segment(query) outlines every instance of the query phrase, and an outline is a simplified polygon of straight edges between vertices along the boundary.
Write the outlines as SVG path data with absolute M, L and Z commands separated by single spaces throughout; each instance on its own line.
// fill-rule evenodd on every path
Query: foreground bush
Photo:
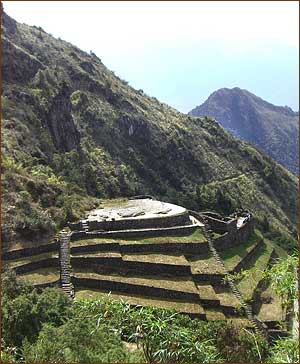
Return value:
M 110 362 L 114 363 L 121 362 L 130 362 L 133 355 L 128 352 L 119 337 L 107 326 L 101 326 L 95 330 L 94 324 L 93 320 L 88 318 L 84 320 L 80 318 L 74 318 L 59 327 L 54 327 L 48 324 L 44 325 L 36 342 L 32 346 L 26 341 L 23 346 L 23 355 L 26 361 L 33 362 L 80 362 L 84 363 L 97 362 Z M 136 356 L 137 361 L 141 362 L 142 356 Z

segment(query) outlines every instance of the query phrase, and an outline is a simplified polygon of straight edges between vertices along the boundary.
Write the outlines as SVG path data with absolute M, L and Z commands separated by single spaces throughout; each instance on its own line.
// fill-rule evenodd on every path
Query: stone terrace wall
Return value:
M 224 220 L 220 219 L 218 214 L 217 213 L 209 212 L 203 212 L 199 213 L 195 211 L 191 210 L 189 210 L 190 215 L 194 217 L 203 223 L 203 218 L 205 218 L 213 231 L 220 233 L 230 232 L 232 231 L 236 231 L 237 227 L 237 221 L 236 219 L 224 218 Z
M 149 253 L 153 252 L 164 253 L 173 252 L 185 254 L 203 254 L 209 251 L 208 242 L 195 243 L 191 242 L 192 243 L 159 243 L 127 244 L 120 244 L 121 254 L 130 253 L 135 253 L 133 252 L 141 253 L 139 252 Z
M 204 274 L 200 273 L 194 273 L 193 276 L 194 281 L 198 283 L 201 283 L 206 282 L 210 284 L 220 285 L 222 284 L 223 286 L 223 279 L 225 278 L 225 274 L 215 273 Z
M 263 244 L 263 239 L 260 239 L 259 241 L 249 253 L 235 266 L 232 272 L 229 273 L 236 272 L 234 273 L 239 272 L 242 268 L 246 268 L 245 267 L 255 254 L 262 248 Z
M 163 216 L 152 218 L 145 218 L 137 219 L 139 218 L 131 219 L 125 219 L 110 221 L 112 220 L 102 221 L 87 221 L 88 226 L 90 231 L 97 230 L 111 231 L 120 230 L 142 229 L 153 228 L 159 228 L 168 227 L 189 225 L 190 223 L 189 215 L 187 211 L 183 212 L 184 213 L 168 216 Z M 82 230 L 82 226 L 81 223 L 74 223 L 76 224 L 69 223 L 71 230 Z
M 36 247 L 31 247 L 19 249 L 14 250 L 5 252 L 2 253 L 2 259 L 5 260 L 12 260 L 21 258 L 40 254 L 44 253 L 49 252 L 59 251 L 59 245 L 58 241 L 55 241 L 48 244 L 44 244 Z
M 236 230 L 232 230 L 226 233 L 218 238 L 214 239 L 214 244 L 216 249 L 220 251 L 242 244 L 249 239 L 251 235 L 254 231 L 254 224 L 253 220 L 251 220 L 245 224 L 240 228 Z
M 139 295 L 169 298 L 179 299 L 199 302 L 199 297 L 198 293 L 171 290 L 157 287 L 152 287 L 143 285 L 135 284 L 131 284 L 122 282 L 106 280 L 102 280 L 85 278 L 80 278 L 72 275 L 72 282 L 75 287 L 95 288 L 98 289 L 111 291 L 123 293 L 130 293 Z
M 93 232 L 77 231 L 73 231 L 71 237 L 71 241 L 83 239 L 106 238 L 120 239 L 125 238 L 139 238 L 154 237 L 172 235 L 180 235 L 191 234 L 197 229 L 197 225 L 183 225 L 185 226 L 180 226 L 172 228 L 167 229 L 161 228 L 162 229 L 157 228 L 141 230 L 135 230 L 113 231 L 105 232 L 97 231 Z
M 17 274 L 21 274 L 33 271 L 37 269 L 49 267 L 59 267 L 59 262 L 58 258 L 46 258 L 48 259 L 43 259 L 41 260 L 28 263 L 15 267 L 14 269 Z
M 207 216 L 209 215 L 204 215 L 207 219 L 210 226 L 212 230 L 217 232 L 222 233 L 230 231 L 236 231 L 237 229 L 237 220 L 235 219 L 227 221 L 220 220 L 213 217 Z
M 100 243 L 84 245 L 77 246 L 71 247 L 71 254 L 78 253 L 92 252 L 96 251 L 103 252 L 108 251 L 121 252 L 122 254 L 131 253 L 168 253 L 173 252 L 185 254 L 203 254 L 209 251 L 208 242 L 190 242 L 188 243 L 143 243 L 139 244 L 135 243 L 128 243 L 124 244 L 114 243 Z
M 138 273 L 140 276 L 152 274 L 163 274 L 181 276 L 186 276 L 191 274 L 190 267 L 189 265 L 178 265 L 163 263 L 157 263 L 134 261 L 123 260 L 122 258 L 103 258 L 77 257 L 71 257 L 71 263 L 73 268 L 81 268 L 85 269 L 88 267 L 94 271 L 99 273 L 104 272 L 125 272 Z
M 39 291 L 45 288 L 50 287 L 54 287 L 59 288 L 60 286 L 60 279 L 55 281 L 44 283 L 34 284 L 33 286 Z

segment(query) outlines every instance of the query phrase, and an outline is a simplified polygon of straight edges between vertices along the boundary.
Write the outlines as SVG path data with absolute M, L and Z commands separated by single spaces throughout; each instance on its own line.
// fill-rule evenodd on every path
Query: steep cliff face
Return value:
M 53 99 L 49 111 L 46 117 L 46 124 L 50 131 L 55 146 L 58 151 L 62 152 L 66 152 L 70 151 L 74 149 L 78 149 L 80 144 L 80 135 L 74 123 L 73 117 L 71 112 L 72 110 L 72 105 L 70 100 L 71 90 L 64 82 L 57 95 Z
M 201 105 L 193 109 L 189 114 L 195 116 L 209 116 L 214 118 L 227 130 L 235 136 L 251 143 L 259 148 L 285 167 L 295 174 L 297 174 L 298 168 L 298 130 L 299 114 L 287 107 L 282 107 L 273 105 L 267 102 L 247 91 L 237 88 L 229 89 L 225 88 L 216 91 Z
M 3 36 L 14 46 L 4 48 L 4 79 L 2 100 L 3 112 L 3 140 L 2 147 L 4 158 L 4 206 L 3 217 L 8 239 L 15 239 L 26 232 L 31 237 L 47 229 L 52 232 L 68 220 L 74 220 L 83 214 L 84 208 L 90 208 L 95 202 L 95 198 L 104 198 L 142 194 L 151 194 L 165 200 L 198 210 L 209 204 L 215 209 L 226 212 L 238 207 L 250 208 L 261 220 L 266 215 L 277 234 L 283 232 L 288 236 L 295 234 L 295 206 L 296 180 L 292 175 L 250 145 L 236 140 L 227 133 L 213 120 L 185 115 L 152 97 L 134 89 L 107 69 L 95 54 L 87 54 L 67 42 L 53 38 L 41 29 L 17 23 L 4 14 L 3 19 Z M 35 67 L 24 57 L 18 57 L 15 64 L 9 62 L 16 49 L 26 52 L 36 60 Z M 15 67 L 22 69 L 22 75 L 12 76 Z M 220 198 L 224 203 L 219 205 Z
M 3 36 L 2 42 L 3 50 L 4 55 L 5 53 L 8 56 L 3 58 L 3 77 L 4 81 L 9 82 L 20 82 L 25 83 L 32 79 L 39 69 L 44 69 L 45 67 L 40 61 L 20 47 L 17 46 L 12 42 Z

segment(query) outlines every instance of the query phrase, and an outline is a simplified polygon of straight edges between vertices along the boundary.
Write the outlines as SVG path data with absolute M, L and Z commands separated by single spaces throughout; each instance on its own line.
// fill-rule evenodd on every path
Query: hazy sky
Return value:
M 42 27 L 45 31 L 72 43 L 87 52 L 91 50 L 99 57 L 106 66 L 137 89 L 141 89 L 183 112 L 187 112 L 204 101 L 216 89 L 224 87 L 238 87 L 246 89 L 276 105 L 287 105 L 298 111 L 299 49 L 299 1 L 232 1 L 164 2 L 144 1 L 140 2 L 84 1 L 33 1 L 11 2 L 3 1 L 5 11 L 17 21 Z

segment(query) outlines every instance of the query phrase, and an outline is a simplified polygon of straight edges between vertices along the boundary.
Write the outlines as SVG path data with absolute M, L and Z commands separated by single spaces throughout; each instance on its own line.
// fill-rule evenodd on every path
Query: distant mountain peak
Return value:
M 208 116 L 215 119 L 227 130 L 235 136 L 247 141 L 251 143 L 265 152 L 275 160 L 295 174 L 298 172 L 298 113 L 293 111 L 289 106 L 276 106 L 266 101 L 247 90 L 236 87 L 233 88 L 222 88 L 212 93 L 204 103 L 190 111 L 190 115 L 203 117 Z

